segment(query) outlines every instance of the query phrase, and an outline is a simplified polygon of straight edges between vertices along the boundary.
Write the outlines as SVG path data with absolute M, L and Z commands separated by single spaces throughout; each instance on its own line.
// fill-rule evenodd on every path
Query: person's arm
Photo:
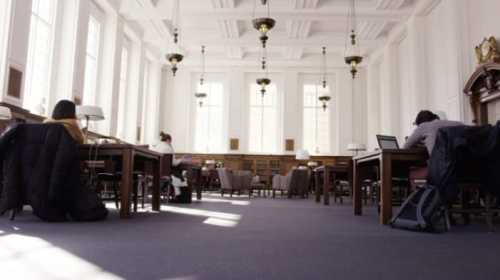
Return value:
M 417 127 L 414 131 L 411 136 L 409 136 L 403 148 L 406 149 L 408 149 L 413 148 L 419 144 L 420 144 L 423 139 L 423 135 L 421 131 L 421 127 Z

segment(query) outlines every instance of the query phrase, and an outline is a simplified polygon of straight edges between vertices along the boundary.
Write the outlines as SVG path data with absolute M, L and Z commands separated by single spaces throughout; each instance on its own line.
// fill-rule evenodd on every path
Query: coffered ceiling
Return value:
M 187 58 L 192 57 L 195 62 L 199 56 L 201 44 L 206 46 L 208 60 L 231 63 L 255 63 L 260 57 L 260 44 L 257 31 L 252 28 L 251 22 L 252 18 L 265 15 L 266 11 L 259 0 L 180 0 L 180 45 Z M 347 14 L 350 0 L 269 0 L 271 15 L 277 22 L 276 27 L 269 32 L 268 55 L 270 60 L 300 64 L 313 64 L 318 63 L 322 46 L 326 46 L 330 56 L 341 58 L 345 50 L 347 27 Z M 417 0 L 356 0 L 359 39 L 361 44 L 361 51 L 368 56 L 373 50 L 382 45 L 388 32 L 399 23 L 408 19 Z M 172 24 L 174 0 L 123 0 L 121 6 L 121 13 L 127 21 L 142 26 L 145 40 L 161 52 L 167 52 L 172 46 Z

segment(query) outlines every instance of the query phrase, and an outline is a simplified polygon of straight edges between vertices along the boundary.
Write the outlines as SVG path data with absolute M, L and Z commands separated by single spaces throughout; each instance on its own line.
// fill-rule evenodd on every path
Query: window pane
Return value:
M 92 16 L 90 16 L 88 26 L 88 33 L 86 50 L 85 75 L 83 97 L 83 104 L 88 105 L 95 105 L 96 101 L 97 80 L 99 60 L 98 52 L 99 54 L 100 34 L 100 22 Z
M 266 93 L 262 95 L 260 86 L 251 83 L 250 88 L 249 133 L 249 149 L 251 152 L 264 153 L 276 153 L 279 147 L 278 120 L 277 95 L 277 89 L 275 84 L 272 84 L 266 87 Z
M 128 49 L 124 47 L 123 49 L 122 47 L 121 62 L 120 78 L 119 93 L 118 107 L 117 128 L 117 137 L 124 138 L 125 113 L 126 107 L 126 100 L 128 85 L 128 61 L 129 57 L 128 53 Z
M 218 152 L 224 152 L 224 104 L 224 88 L 223 83 L 217 82 L 205 82 L 204 85 L 198 85 L 196 90 L 207 94 L 207 97 L 203 101 L 203 106 L 198 106 L 198 100 L 196 100 L 196 115 L 194 147 L 196 151 L 209 153 Z
M 49 95 L 49 90 L 51 75 L 51 64 L 53 40 L 54 27 L 52 18 L 57 6 L 57 1 L 32 1 L 32 10 L 30 28 L 27 65 L 25 86 L 24 107 L 38 114 L 47 114 L 46 102 Z
M 305 84 L 303 88 L 303 148 L 307 150 L 312 154 L 322 154 L 331 152 L 330 137 L 330 122 L 329 118 L 330 114 L 330 107 L 327 107 L 325 111 L 322 107 L 322 103 L 317 99 L 321 96 L 326 95 L 330 95 L 329 87 L 324 88 L 318 84 Z

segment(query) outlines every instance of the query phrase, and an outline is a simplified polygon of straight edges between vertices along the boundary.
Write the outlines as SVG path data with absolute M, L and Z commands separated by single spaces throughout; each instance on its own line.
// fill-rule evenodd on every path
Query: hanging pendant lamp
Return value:
M 183 60 L 184 56 L 180 53 L 178 44 L 179 38 L 179 4 L 180 6 L 179 0 L 176 0 L 175 3 L 173 19 L 172 19 L 174 27 L 173 42 L 174 40 L 174 50 L 166 55 L 166 59 L 170 62 L 173 75 L 174 76 L 175 76 L 178 69 L 178 64 Z
M 265 75 L 265 77 L 256 79 L 256 83 L 261 87 L 261 92 L 263 98 L 266 92 L 266 87 L 270 85 L 271 81 L 268 77 L 268 69 L 266 59 L 267 53 L 265 48 L 263 48 L 262 51 L 263 55 L 262 56 L 262 62 L 261 60 L 262 69 Z
M 254 18 L 252 22 L 254 28 L 259 31 L 260 35 L 259 39 L 260 39 L 263 48 L 266 48 L 266 45 L 269 38 L 268 36 L 268 32 L 275 26 L 276 22 L 273 18 L 270 17 L 270 9 L 269 2 L 266 0 L 261 0 L 261 4 L 264 6 L 267 6 L 267 17 L 265 17 L 255 18 L 255 11 L 256 7 L 255 6 L 255 1 L 254 4 Z
M 325 91 L 327 86 L 326 75 L 327 77 L 326 68 L 326 47 L 322 47 L 322 63 L 320 71 L 322 72 L 321 86 Z M 331 97 L 324 92 L 323 91 L 323 95 L 319 96 L 318 99 L 322 103 L 322 107 L 324 111 L 326 111 L 328 104 L 329 100 L 330 102 Z
M 363 57 L 359 53 L 359 43 L 357 42 L 356 25 L 356 19 L 355 0 L 351 0 L 351 7 L 349 7 L 347 28 L 350 29 L 350 34 L 346 34 L 346 38 L 345 63 L 351 67 L 350 71 L 353 79 L 355 79 L 358 72 L 358 66 L 363 62 Z M 351 41 L 348 43 L 346 42 Z
M 205 46 L 202 46 L 201 48 L 202 60 L 202 72 L 200 76 L 200 80 L 199 83 L 200 87 L 200 91 L 199 91 L 195 93 L 195 97 L 198 101 L 199 106 L 202 108 L 204 99 L 207 98 L 207 94 L 203 91 L 203 87 L 205 79 Z

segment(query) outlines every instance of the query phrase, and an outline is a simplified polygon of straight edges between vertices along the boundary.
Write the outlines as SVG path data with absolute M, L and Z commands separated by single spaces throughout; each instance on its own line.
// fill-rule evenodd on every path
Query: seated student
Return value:
M 444 120 L 441 120 L 439 116 L 428 110 L 419 111 L 414 124 L 418 126 L 414 131 L 411 136 L 409 136 L 404 146 L 405 149 L 412 148 L 421 145 L 425 146 L 430 156 L 431 155 L 436 139 L 439 128 L 464 125 L 461 122 Z M 411 168 L 409 176 L 412 190 L 414 190 L 417 186 L 417 181 L 425 181 L 428 172 L 427 167 L 421 167 L 417 168 Z
M 414 123 L 417 127 L 413 132 L 408 138 L 404 146 L 405 150 L 406 149 L 412 148 L 420 145 L 424 145 L 428 152 L 430 156 L 431 154 L 436 140 L 437 134 L 439 129 L 444 127 L 459 126 L 463 125 L 463 123 L 457 121 L 441 120 L 439 116 L 430 111 L 426 110 L 421 110 L 418 114 Z
M 172 146 L 172 136 L 161 131 L 160 136 L 160 143 L 156 145 L 153 149 L 157 152 L 163 154 L 173 154 L 172 161 L 172 184 L 174 188 L 175 195 L 178 196 L 180 193 L 180 187 L 185 187 L 188 185 L 184 181 L 184 177 L 183 172 L 189 168 L 190 162 L 188 157 L 179 158 L 175 158 L 175 154 L 174 150 Z
M 59 123 L 63 125 L 74 140 L 80 144 L 84 144 L 84 136 L 81 130 L 76 117 L 76 108 L 75 104 L 71 101 L 67 100 L 60 100 L 56 105 L 54 109 L 52 114 L 52 118 L 49 118 L 44 121 L 44 123 Z

